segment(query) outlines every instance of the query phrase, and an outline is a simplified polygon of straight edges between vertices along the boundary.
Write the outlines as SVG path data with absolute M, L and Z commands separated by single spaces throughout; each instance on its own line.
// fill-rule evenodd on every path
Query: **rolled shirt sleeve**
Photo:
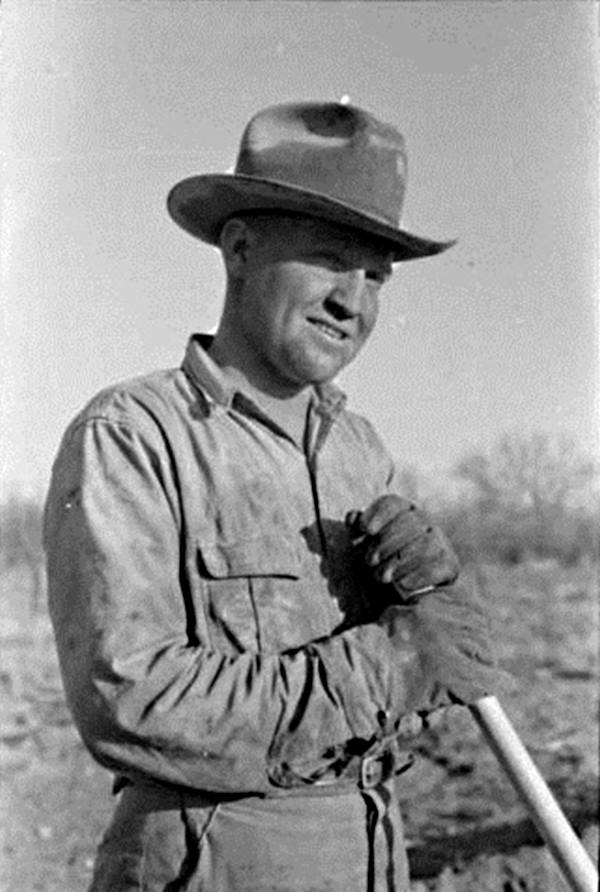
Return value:
M 219 793 L 266 793 L 323 779 L 337 780 L 335 765 L 345 764 L 379 734 L 388 733 L 406 712 L 417 707 L 424 689 L 419 658 L 409 640 L 400 647 L 375 620 L 278 652 L 222 653 L 193 632 L 192 614 L 182 561 L 182 540 L 186 533 L 179 490 L 182 484 L 168 444 L 156 425 L 140 415 L 135 424 L 87 415 L 68 430 L 55 463 L 44 517 L 50 608 L 68 701 L 83 740 L 99 762 L 119 774 Z

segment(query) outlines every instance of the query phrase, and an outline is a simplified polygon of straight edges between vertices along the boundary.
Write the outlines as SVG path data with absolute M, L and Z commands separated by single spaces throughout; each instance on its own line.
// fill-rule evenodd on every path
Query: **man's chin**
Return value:
M 331 357 L 326 360 L 316 361 L 311 363 L 307 363 L 305 370 L 307 379 L 313 385 L 329 383 L 338 376 L 341 371 L 354 359 L 354 352 L 351 356 L 345 357 Z
M 293 361 L 288 363 L 288 371 L 293 371 L 292 378 L 296 386 L 315 386 L 327 384 L 335 379 L 339 374 L 354 358 L 357 351 L 352 351 L 351 355 L 324 356 L 323 354 L 310 356 L 306 354 L 293 356 Z
M 309 381 L 309 385 L 312 386 L 326 385 L 334 380 L 345 366 L 347 364 L 339 364 L 334 367 L 329 367 L 325 369 L 313 370 L 310 375 Z

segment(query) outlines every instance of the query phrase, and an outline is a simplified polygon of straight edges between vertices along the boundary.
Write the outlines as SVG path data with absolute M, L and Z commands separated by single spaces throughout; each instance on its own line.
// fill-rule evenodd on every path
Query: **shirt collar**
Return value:
M 182 364 L 182 368 L 195 386 L 201 390 L 208 401 L 229 408 L 237 391 L 236 386 L 228 378 L 222 369 L 212 360 L 207 351 L 212 343 L 213 335 L 196 333 L 189 338 Z
M 207 352 L 213 340 L 212 334 L 196 333 L 189 338 L 182 364 L 182 368 L 195 386 L 201 390 L 208 401 L 230 409 L 237 395 L 242 395 L 249 399 L 251 398 L 241 390 L 237 384 L 230 380 L 222 368 L 215 363 Z M 346 402 L 346 395 L 332 383 L 325 383 L 314 388 L 316 403 L 315 407 L 318 412 L 333 419 L 339 414 Z

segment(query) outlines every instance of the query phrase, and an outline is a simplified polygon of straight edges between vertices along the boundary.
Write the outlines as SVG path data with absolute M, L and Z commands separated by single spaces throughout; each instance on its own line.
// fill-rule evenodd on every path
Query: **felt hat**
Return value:
M 405 231 L 400 225 L 406 183 L 407 163 L 403 137 L 392 125 L 379 121 L 371 114 L 350 104 L 303 102 L 271 106 L 259 112 L 250 120 L 243 134 L 235 169 L 232 174 L 208 174 L 192 176 L 177 183 L 169 193 L 167 204 L 170 215 L 186 231 L 210 244 L 217 244 L 222 227 L 228 218 L 240 212 L 275 211 L 305 214 L 359 230 L 384 241 L 396 261 L 405 260 L 437 254 L 455 243 L 426 239 Z

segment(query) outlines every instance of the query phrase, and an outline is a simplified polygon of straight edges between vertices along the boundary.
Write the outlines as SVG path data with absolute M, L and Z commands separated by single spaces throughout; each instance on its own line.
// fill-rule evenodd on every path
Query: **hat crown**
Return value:
M 364 110 L 343 103 L 291 103 L 269 107 L 256 114 L 248 124 L 243 134 L 234 175 L 271 181 L 329 197 L 394 227 L 399 226 L 405 190 L 407 166 L 403 137 L 393 126 L 381 122 Z
M 167 201 L 169 213 L 183 229 L 210 244 L 217 245 L 225 222 L 236 214 L 260 212 L 303 214 L 326 220 L 377 240 L 391 251 L 395 262 L 438 254 L 455 243 L 435 241 L 405 231 L 400 225 L 407 175 L 407 164 L 403 137 L 392 125 L 381 122 L 368 112 L 343 102 L 320 103 L 303 101 L 272 106 L 256 113 L 244 130 L 234 173 L 193 175 L 179 182 L 170 191 Z

